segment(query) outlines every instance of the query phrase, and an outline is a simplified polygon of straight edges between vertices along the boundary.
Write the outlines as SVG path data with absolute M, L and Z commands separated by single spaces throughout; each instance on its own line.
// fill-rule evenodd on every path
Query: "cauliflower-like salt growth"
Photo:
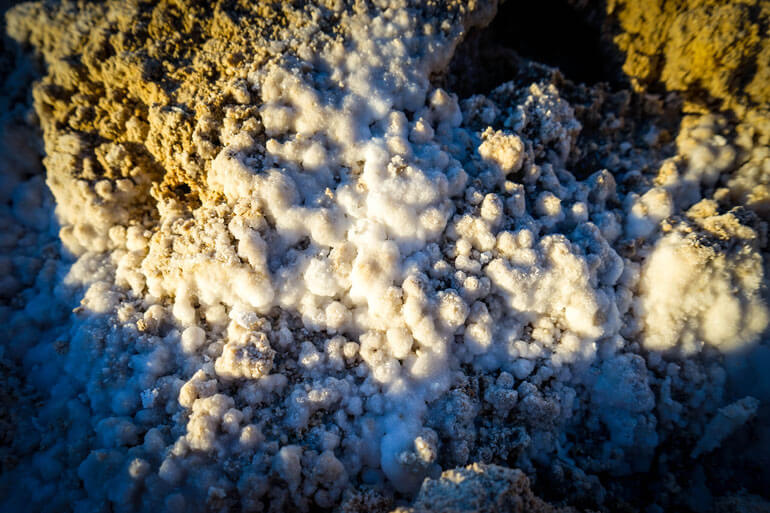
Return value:
M 413 506 L 408 508 L 399 508 L 392 513 L 440 512 L 451 513 L 480 511 L 490 508 L 515 512 L 550 513 L 570 513 L 575 510 L 567 507 L 558 508 L 542 500 L 531 491 L 529 480 L 523 472 L 493 465 L 474 464 L 466 467 L 446 471 L 437 478 L 426 480 Z
M 483 141 L 478 150 L 481 158 L 497 166 L 506 175 L 510 173 L 518 171 L 522 164 L 524 147 L 520 138 L 513 134 L 507 134 L 500 132 L 493 132 L 490 126 L 482 135 Z
M 586 482 L 646 470 L 655 451 L 689 420 L 700 441 L 693 455 L 709 452 L 757 410 L 750 401 L 720 409 L 726 379 L 718 355 L 755 342 L 767 325 L 763 268 L 764 225 L 745 209 L 727 207 L 729 197 L 751 198 L 749 207 L 762 214 L 761 150 L 729 179 L 719 178 L 738 162 L 723 122 L 709 116 L 682 128 L 677 156 L 661 161 L 673 147 L 632 147 L 640 135 L 624 125 L 622 108 L 580 141 L 581 121 L 598 119 L 607 91 L 572 85 L 541 70 L 464 101 L 435 83 L 465 32 L 492 19 L 497 1 L 431 3 L 392 1 L 181 6 L 177 3 L 25 4 L 9 14 L 13 36 L 38 48 L 51 70 L 33 92 L 44 133 L 48 179 L 61 229 L 56 240 L 51 202 L 39 177 L 15 183 L 10 208 L 0 208 L 0 249 L 14 252 L 0 255 L 0 317 L 11 333 L 0 359 L 10 358 L 38 392 L 7 408 L 35 411 L 13 432 L 19 463 L 0 479 L 3 507 L 37 510 L 75 504 L 78 510 L 208 511 L 307 511 L 336 508 L 357 493 L 398 500 L 463 477 L 474 490 L 492 478 L 490 498 L 505 507 L 511 495 L 547 512 L 553 509 L 530 495 L 523 474 L 482 464 L 450 472 L 448 468 L 477 462 L 515 464 L 530 473 L 573 465 Z M 573 170 L 586 151 L 607 157 L 598 165 L 586 158 Z M 181 40 L 169 35 L 167 23 L 179 27 Z
M 636 307 L 644 324 L 643 344 L 650 349 L 662 351 L 676 348 L 686 354 L 698 352 L 704 343 L 729 352 L 754 338 L 768 326 L 768 312 L 761 295 L 762 279 L 762 260 L 755 248 L 755 233 L 744 226 L 749 233 L 735 235 L 730 231 L 743 228 L 729 213 L 722 216 L 712 216 L 703 220 L 706 226 L 712 224 L 736 238 L 735 246 L 728 253 L 719 253 L 713 245 L 706 245 L 691 235 L 687 236 L 674 232 L 660 239 L 645 262 L 640 281 L 640 297 Z
M 651 458 L 650 452 L 658 443 L 654 422 L 649 414 L 655 405 L 655 397 L 649 385 L 644 360 L 636 355 L 624 354 L 603 362 L 592 392 L 592 401 L 599 409 L 599 416 L 611 433 L 612 443 L 625 448 L 633 448 L 639 457 Z M 644 469 L 644 463 L 635 462 L 640 468 Z
M 271 347 L 267 337 L 263 332 L 245 334 L 235 340 L 230 340 L 223 346 L 221 355 L 216 359 L 214 367 L 218 376 L 224 379 L 244 378 L 255 379 L 269 374 L 272 368 L 275 352 Z

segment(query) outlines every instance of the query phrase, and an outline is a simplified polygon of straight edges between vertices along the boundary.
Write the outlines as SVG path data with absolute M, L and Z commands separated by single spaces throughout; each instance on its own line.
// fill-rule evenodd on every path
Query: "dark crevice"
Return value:
M 504 82 L 518 78 L 527 61 L 539 63 L 556 68 L 570 81 L 591 85 L 603 82 L 616 89 L 629 87 L 621 68 L 622 57 L 607 36 L 608 32 L 602 28 L 609 22 L 604 14 L 604 2 L 572 2 L 561 0 L 542 0 L 527 2 L 510 0 L 501 4 L 497 15 L 490 25 L 483 29 L 470 31 L 465 40 L 459 45 L 443 84 L 464 98 L 474 94 L 485 94 Z

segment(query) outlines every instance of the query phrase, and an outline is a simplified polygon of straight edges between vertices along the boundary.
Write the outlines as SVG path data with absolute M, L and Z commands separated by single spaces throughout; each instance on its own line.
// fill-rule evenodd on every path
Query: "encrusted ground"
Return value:
M 2 66 L 7 70 L 1 127 L 0 320 L 8 332 L 0 347 L 2 437 L 0 502 L 7 511 L 520 511 L 767 511 L 763 485 L 770 477 L 767 280 L 770 203 L 770 119 L 768 113 L 768 8 L 764 2 L 565 2 L 552 17 L 532 20 L 533 34 L 570 26 L 556 16 L 571 11 L 595 30 L 607 63 L 580 74 L 578 64 L 555 69 L 549 52 L 511 46 L 501 16 L 524 16 L 539 10 L 501 6 L 494 1 L 160 2 L 28 2 L 9 10 Z

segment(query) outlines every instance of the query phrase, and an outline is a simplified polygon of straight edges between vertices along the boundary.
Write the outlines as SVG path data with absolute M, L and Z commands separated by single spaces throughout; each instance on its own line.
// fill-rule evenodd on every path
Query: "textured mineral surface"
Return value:
M 656 0 L 641 2 L 630 0 L 609 0 L 606 11 L 617 18 L 622 31 L 615 36 L 615 41 L 626 57 L 623 69 L 638 89 L 645 89 L 659 82 L 666 90 L 683 92 L 691 99 L 710 102 L 720 108 L 759 107 L 767 111 L 770 98 L 770 3 L 760 0 L 743 0 L 730 2 L 710 0 Z
M 559 33 L 572 19 L 494 0 L 252 1 L 49 1 L 23 3 L 7 11 L 2 56 L 4 97 L 0 98 L 0 465 L 0 508 L 4 511 L 131 511 L 556 512 L 768 511 L 766 483 L 770 481 L 770 313 L 768 309 L 770 156 L 768 4 L 760 1 L 554 2 L 619 52 L 617 78 L 608 83 L 574 71 L 583 60 L 561 70 L 503 37 L 509 20 L 529 24 L 557 49 L 573 42 Z

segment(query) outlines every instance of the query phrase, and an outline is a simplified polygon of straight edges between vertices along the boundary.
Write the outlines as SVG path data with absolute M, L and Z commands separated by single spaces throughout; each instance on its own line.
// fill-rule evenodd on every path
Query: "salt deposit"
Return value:
M 211 26 L 199 50 L 221 68 L 211 84 L 175 90 L 145 79 L 118 85 L 112 67 L 130 73 L 133 56 L 117 51 L 144 5 L 64 6 L 23 5 L 9 13 L 9 33 L 44 54 L 50 71 L 33 92 L 44 135 L 48 181 L 7 170 L 15 190 L 0 214 L 4 225 L 1 294 L 9 300 L 0 312 L 8 334 L 1 353 L 35 391 L 14 407 L 21 418 L 0 482 L 4 510 L 153 511 L 300 511 L 366 503 L 363 493 L 375 494 L 387 508 L 416 494 L 424 480 L 472 463 L 504 463 L 534 474 L 540 466 L 560 465 L 583 477 L 648 471 L 660 446 L 685 431 L 694 458 L 713 449 L 757 413 L 758 401 L 751 396 L 728 406 L 723 356 L 757 344 L 768 325 L 766 200 L 766 151 L 735 165 L 743 149 L 718 117 L 706 116 L 683 128 L 674 144 L 642 142 L 632 151 L 609 139 L 606 151 L 622 161 L 611 172 L 598 166 L 583 180 L 572 168 L 583 124 L 557 80 L 543 78 L 523 87 L 513 81 L 462 101 L 430 80 L 446 67 L 465 32 L 492 20 L 496 2 L 482 1 L 431 9 L 400 2 L 299 7 L 291 24 L 261 27 L 258 55 L 237 39 L 227 48 Z M 127 94 L 116 129 L 93 111 L 121 103 L 119 92 Z M 79 26 L 98 17 L 109 21 L 107 40 Z M 72 38 L 54 44 L 40 19 Z M 166 72 L 208 77 L 199 64 Z M 62 60 L 84 46 L 83 64 Z M 181 22 L 177 7 L 168 7 L 166 14 Z

